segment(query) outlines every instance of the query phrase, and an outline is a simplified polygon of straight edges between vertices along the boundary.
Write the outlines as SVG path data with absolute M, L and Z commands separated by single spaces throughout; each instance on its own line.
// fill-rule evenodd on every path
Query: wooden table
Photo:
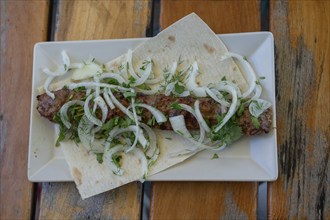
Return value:
M 27 162 L 33 46 L 36 42 L 52 40 L 78 40 L 124 38 L 152 36 L 178 19 L 193 11 L 202 17 L 216 33 L 229 33 L 267 30 L 273 32 L 275 40 L 276 56 L 276 87 L 279 177 L 277 181 L 268 183 L 267 216 L 271 219 L 330 219 L 330 168 L 329 164 L 330 144 L 330 1 L 267 1 L 251 0 L 247 1 L 157 0 L 137 0 L 75 1 L 53 0 L 47 1 L 35 0 L 25 1 L 1 0 L 1 18 L 0 129 L 0 168 L 1 172 L 0 213 L 1 219 L 32 218 L 46 219 L 51 218 L 61 219 L 65 218 L 84 219 L 94 218 L 125 219 L 139 219 L 141 215 L 144 186 L 135 182 L 84 201 L 80 197 L 73 183 L 48 183 L 34 184 L 27 180 Z M 152 182 L 149 214 L 150 219 L 257 219 L 258 189 L 258 182 Z

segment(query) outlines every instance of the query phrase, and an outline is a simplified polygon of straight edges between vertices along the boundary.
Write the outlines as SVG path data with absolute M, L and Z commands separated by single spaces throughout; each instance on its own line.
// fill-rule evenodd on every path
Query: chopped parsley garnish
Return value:
M 181 94 L 185 91 L 185 88 L 182 84 L 181 86 L 178 82 L 176 83 L 174 88 L 176 93 Z
M 175 131 L 175 132 L 182 136 L 184 135 L 183 132 L 182 132 L 178 130 Z
M 155 117 L 153 116 L 152 118 L 148 120 L 147 125 L 152 126 L 154 126 L 156 121 Z
M 179 110 L 183 110 L 182 106 L 181 106 L 176 102 L 174 103 L 172 103 L 170 107 L 173 109 Z
M 147 66 L 153 62 L 151 61 L 145 60 L 144 62 L 143 60 L 142 67 L 141 65 L 140 70 L 144 70 L 142 71 L 146 70 Z
M 238 115 L 236 116 L 241 116 L 243 113 L 245 108 L 243 104 L 241 104 L 238 109 L 236 114 Z
M 258 119 L 259 118 L 257 118 L 253 116 L 251 116 L 251 120 L 253 125 L 254 125 L 255 128 L 259 129 L 260 127 L 260 123 Z
M 218 154 L 214 153 L 214 154 L 211 159 L 213 160 L 214 159 L 218 159 L 219 158 Z
M 232 143 L 239 139 L 243 134 L 242 131 L 241 127 L 239 126 L 238 119 L 235 115 L 217 132 L 214 131 L 217 126 L 221 123 L 224 117 L 224 115 L 219 115 L 218 117 L 217 115 L 218 123 L 218 124 L 212 127 L 210 135 L 210 138 L 212 142 L 220 141 L 222 145 L 225 144 L 227 145 Z
M 103 163 L 103 153 L 95 153 L 97 161 L 101 164 Z
M 125 93 L 123 94 L 125 98 L 134 97 L 136 96 L 136 93 L 128 91 L 127 92 L 123 92 Z
M 120 162 L 122 158 L 122 156 L 120 155 L 112 155 L 112 161 L 116 166 L 116 167 L 120 168 L 121 166 Z
M 117 79 L 111 78 L 106 78 L 101 81 L 104 83 L 115 85 L 119 85 L 119 83 Z

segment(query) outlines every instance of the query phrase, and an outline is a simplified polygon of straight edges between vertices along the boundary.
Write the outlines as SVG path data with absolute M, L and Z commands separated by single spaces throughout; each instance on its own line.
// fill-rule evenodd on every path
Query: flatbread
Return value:
M 232 59 L 220 62 L 220 57 L 227 52 L 227 49 L 220 39 L 214 33 L 196 14 L 192 13 L 172 25 L 153 38 L 149 39 L 133 50 L 133 65 L 136 70 L 142 62 L 149 57 L 153 60 L 154 64 L 153 70 L 156 75 L 161 75 L 164 68 L 170 66 L 181 57 L 187 65 L 197 61 L 201 73 L 196 80 L 202 85 L 206 85 L 219 81 L 225 76 L 228 81 L 235 80 L 242 91 L 247 90 L 247 83 L 244 77 Z M 109 167 L 105 163 L 101 164 L 98 163 L 93 153 L 88 153 L 84 147 L 76 147 L 71 144 L 64 144 L 62 148 L 74 180 L 83 199 L 115 188 L 127 183 L 140 179 L 142 176 L 140 162 L 131 154 L 125 155 L 122 166 L 126 173 L 122 176 L 114 175 Z M 160 154 L 158 160 L 149 170 L 149 175 L 155 174 L 176 164 L 180 163 L 194 154 L 189 154 L 174 156 L 176 152 L 181 152 L 193 146 L 183 138 L 171 131 L 163 131 L 157 130 L 157 139 L 160 150 Z M 121 64 L 126 62 L 126 54 L 106 64 L 108 69 L 117 69 Z
M 95 154 L 86 150 L 85 147 L 80 145 L 76 146 L 69 142 L 61 143 L 61 145 L 66 160 L 69 165 L 71 174 L 82 198 L 83 199 L 93 196 L 118 187 L 136 180 L 142 179 L 143 175 L 141 167 L 141 161 L 132 153 L 124 154 L 121 162 L 121 166 L 125 171 L 122 176 L 115 175 L 104 160 L 101 165 L 96 159 Z M 160 149 L 160 153 L 157 162 L 149 171 L 149 176 L 155 174 L 183 161 L 193 155 L 195 153 L 175 156 L 179 152 L 185 151 L 189 146 L 184 138 L 170 131 L 160 132 L 159 129 L 156 133 Z
M 235 81 L 243 93 L 248 87 L 247 82 L 238 67 L 231 58 L 221 62 L 221 56 L 228 52 L 227 48 L 217 35 L 209 28 L 205 22 L 194 13 L 193 13 L 178 21 L 158 34 L 158 35 L 148 40 L 141 44 L 133 50 L 133 65 L 135 70 L 138 70 L 144 60 L 150 58 L 154 61 L 153 70 L 156 76 L 163 76 L 163 70 L 166 68 L 171 68 L 172 64 L 180 59 L 184 62 L 181 69 L 187 69 L 193 62 L 197 61 L 200 73 L 195 80 L 202 86 L 206 86 L 211 83 L 219 83 L 224 76 L 227 81 Z M 126 63 L 126 53 L 116 59 L 107 63 L 106 67 L 111 70 L 117 70 L 119 66 Z

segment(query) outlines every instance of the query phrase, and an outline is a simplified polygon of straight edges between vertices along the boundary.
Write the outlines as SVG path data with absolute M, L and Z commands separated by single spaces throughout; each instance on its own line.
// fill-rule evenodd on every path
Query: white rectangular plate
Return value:
M 268 32 L 256 32 L 254 33 L 232 34 L 219 35 L 229 50 L 245 56 L 254 68 L 257 74 L 266 78 L 262 80 L 263 90 L 262 97 L 272 102 L 274 127 L 269 134 L 252 137 L 245 137 L 218 153 L 219 159 L 211 159 L 215 152 L 203 151 L 183 162 L 148 178 L 148 180 L 162 181 L 166 180 L 177 181 L 269 181 L 277 179 L 278 174 L 277 157 L 276 128 L 275 91 L 274 62 L 274 44 L 273 35 Z M 73 62 L 85 60 L 92 56 L 99 62 L 104 63 L 113 59 L 135 47 L 147 38 L 141 39 L 130 39 L 108 40 L 64 42 L 46 42 L 36 44 L 34 50 L 33 76 L 31 104 L 30 134 L 29 147 L 28 174 L 29 180 L 34 182 L 53 181 L 73 181 L 60 147 L 56 149 L 55 144 L 57 137 L 55 125 L 40 116 L 36 109 L 37 102 L 36 97 L 38 93 L 37 88 L 43 85 L 46 76 L 40 72 L 43 67 L 53 67 L 61 62 L 61 51 L 66 50 Z

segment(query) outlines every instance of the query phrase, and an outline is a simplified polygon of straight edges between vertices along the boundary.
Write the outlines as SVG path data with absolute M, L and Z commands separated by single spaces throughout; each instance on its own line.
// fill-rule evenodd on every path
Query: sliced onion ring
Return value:
M 52 81 L 55 77 L 51 76 L 49 76 L 46 80 L 44 85 L 44 89 L 47 95 L 51 97 L 53 99 L 55 99 L 55 94 L 53 93 L 49 90 L 49 86 Z
M 198 142 L 202 143 L 205 137 L 205 131 L 202 125 L 201 126 L 201 122 L 199 121 L 193 108 L 188 105 L 184 104 L 178 104 L 186 111 L 187 111 L 193 115 L 196 119 L 199 125 L 200 129 L 200 135 L 198 141 Z
M 135 89 L 134 87 L 135 91 L 146 95 L 154 95 L 159 92 L 159 88 L 155 88 L 150 90 L 146 90 L 135 87 Z
M 71 123 L 70 123 L 68 118 L 67 111 L 71 106 L 76 105 L 84 106 L 84 102 L 79 100 L 73 100 L 71 101 L 70 101 L 66 103 L 61 107 L 60 112 L 61 121 L 62 121 L 66 128 L 70 129 L 71 125 Z
M 123 152 L 124 150 L 124 146 L 119 144 L 110 148 L 105 151 L 103 157 L 104 157 L 104 161 L 109 165 L 114 174 L 118 175 L 120 176 L 124 174 L 124 170 L 120 167 L 116 165 L 116 164 L 113 160 L 113 155 L 118 154 L 116 153 Z
M 219 99 L 217 96 L 211 89 L 207 88 L 205 89 L 207 90 L 205 90 L 208 95 L 214 100 L 220 104 L 222 106 L 229 107 L 230 105 L 227 101 L 223 99 Z
M 160 111 L 158 109 L 146 104 L 140 103 L 134 105 L 137 107 L 141 107 L 145 108 L 149 111 L 151 112 L 151 113 L 155 118 L 157 122 L 158 123 L 162 123 L 167 121 L 167 119 L 164 114 Z
M 113 89 L 117 89 L 121 91 L 129 91 L 132 89 L 130 88 L 126 88 L 121 86 L 106 84 L 107 83 L 90 82 L 81 82 L 79 83 L 72 83 L 68 85 L 68 88 L 71 90 L 76 89 L 74 88 L 85 87 L 87 89 L 95 89 L 97 87 L 108 88 Z
M 113 110 L 115 107 L 113 103 L 110 98 L 108 88 L 105 88 L 103 91 L 103 96 L 106 102 L 110 108 L 111 109 Z
M 237 97 L 237 93 L 235 89 L 232 87 L 228 85 L 224 85 L 222 89 L 227 92 L 231 93 L 232 97 L 232 103 L 226 115 L 223 119 L 221 124 L 215 128 L 215 132 L 218 132 L 227 122 L 235 113 L 238 101 Z
M 194 109 L 196 117 L 196 119 L 197 119 L 199 123 L 208 134 L 211 130 L 204 119 L 201 113 L 199 106 L 199 100 L 196 100 L 194 104 Z
M 94 124 L 98 126 L 102 126 L 102 121 L 97 118 L 93 116 L 89 108 L 89 103 L 92 99 L 93 98 L 93 94 L 91 95 L 89 95 L 86 99 L 84 105 L 84 112 L 85 114 L 88 119 L 89 120 Z
M 149 140 L 149 144 L 150 142 L 148 149 L 147 147 L 146 155 L 148 158 L 148 165 L 150 165 L 156 161 L 159 155 L 159 148 L 157 144 L 157 138 L 155 133 L 150 127 L 143 123 L 140 124 L 140 125 L 147 133 Z
M 221 60 L 224 60 L 230 58 L 230 57 L 235 58 L 241 63 L 245 73 L 247 75 L 246 78 L 251 80 L 250 81 L 249 84 L 250 84 L 248 90 L 246 91 L 242 94 L 242 98 L 245 98 L 249 96 L 253 91 L 256 85 L 256 74 L 254 70 L 251 66 L 250 63 L 245 60 L 244 57 L 238 54 L 230 52 L 229 52 L 227 53 L 221 57 Z
M 127 53 L 127 60 L 128 68 L 127 72 L 136 80 L 138 80 L 140 77 L 135 73 L 132 63 L 132 50 L 129 49 Z M 125 66 L 127 66 L 126 64 Z
M 150 58 L 147 58 L 147 62 L 150 62 L 147 65 L 146 69 L 143 72 L 143 73 L 140 78 L 136 79 L 136 81 L 131 85 L 133 86 L 137 86 L 143 84 L 149 77 L 151 73 L 152 69 L 152 63 Z
M 171 124 L 173 131 L 182 136 L 189 139 L 192 139 L 192 136 L 188 130 L 185 123 L 184 117 L 183 115 L 179 115 L 177 116 L 169 117 L 169 120 Z
M 191 91 L 198 97 L 206 97 L 205 87 L 199 87 L 196 82 L 196 77 L 198 74 L 198 65 L 196 61 L 195 61 L 192 66 L 192 70 L 188 77 L 186 81 L 186 85 L 189 91 Z
M 125 79 L 119 74 L 113 73 L 102 73 L 99 77 L 98 75 L 99 80 L 100 80 L 108 78 L 116 79 L 120 84 L 125 83 L 127 83 Z
M 113 94 L 109 88 L 108 92 L 110 96 L 111 99 L 116 106 L 131 119 L 134 120 L 134 117 L 132 112 L 131 112 L 124 106 L 119 102 Z
M 101 96 L 99 96 L 94 99 L 94 103 L 98 104 L 96 105 L 99 106 L 102 112 L 102 117 L 101 121 L 104 123 L 107 117 L 108 112 L 108 108 L 105 102 Z

